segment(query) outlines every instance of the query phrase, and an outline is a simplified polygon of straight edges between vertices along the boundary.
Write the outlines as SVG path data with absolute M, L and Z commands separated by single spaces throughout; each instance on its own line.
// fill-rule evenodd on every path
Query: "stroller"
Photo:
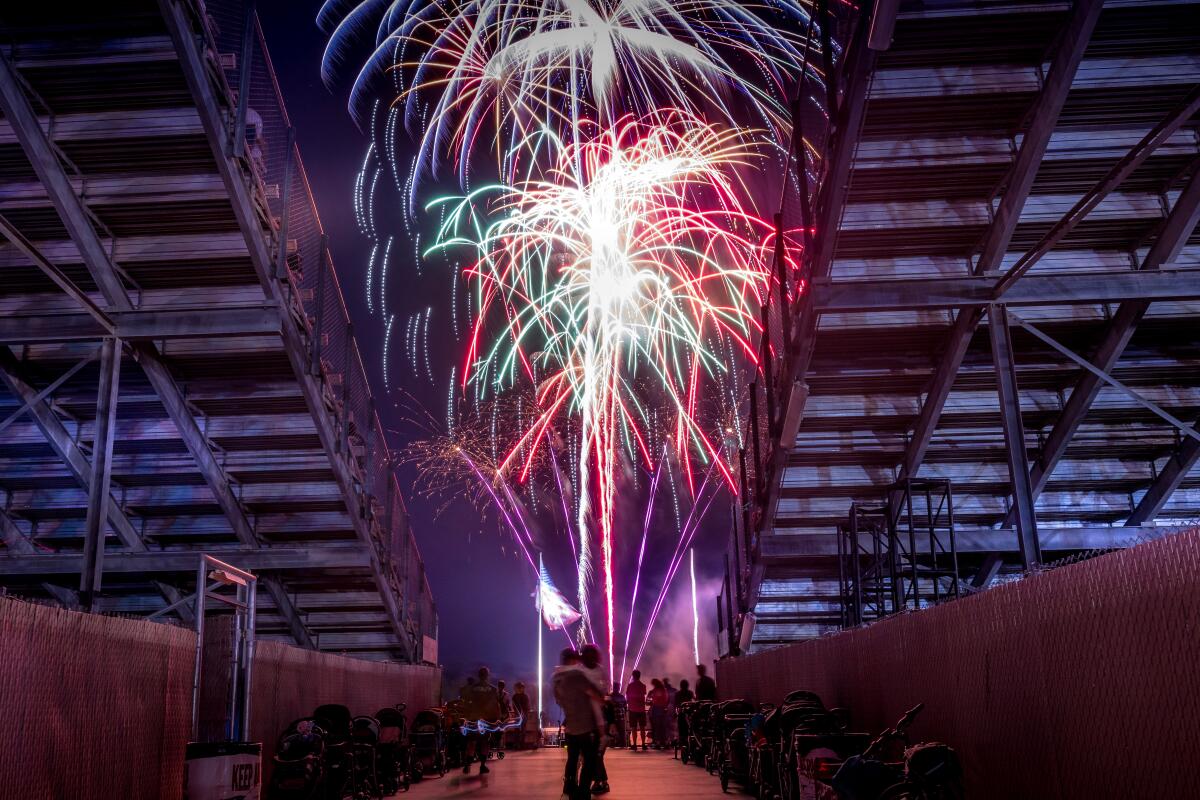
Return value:
M 713 739 L 709 766 L 719 775 L 722 790 L 727 792 L 731 779 L 736 778 L 745 781 L 750 773 L 750 755 L 747 734 L 748 723 L 758 710 L 753 704 L 745 700 L 738 699 L 721 702 L 714 711 L 711 722 Z
M 330 789 L 329 796 L 341 799 L 341 787 L 348 782 L 351 769 L 350 746 L 350 729 L 352 717 L 348 708 L 344 705 L 326 704 L 316 708 L 313 713 L 313 717 L 325 732 L 327 783 Z
M 325 732 L 312 717 L 294 720 L 279 738 L 273 760 L 273 772 L 266 793 L 267 800 L 317 800 L 325 794 Z
M 435 773 L 444 777 L 447 767 L 446 754 L 445 726 L 442 709 L 432 708 L 417 713 L 414 717 L 410 732 L 411 754 L 411 772 L 413 780 L 420 780 L 424 775 Z
M 363 800 L 380 797 L 374 771 L 374 750 L 377 733 L 371 726 L 375 724 L 374 718 L 364 717 L 354 718 L 346 706 L 338 704 L 328 704 L 317 707 L 313 715 L 326 732 L 326 797 L 330 800 Z
M 688 741 L 685 751 L 687 758 L 682 760 L 688 761 L 702 767 L 708 767 L 707 758 L 710 751 L 712 738 L 711 716 L 715 703 L 711 701 L 695 701 L 687 705 L 694 706 L 689 710 L 688 725 Z
M 349 785 L 343 792 L 343 796 L 356 800 L 383 799 L 377 771 L 377 747 L 379 739 L 379 724 L 375 718 L 368 716 L 353 717 L 349 742 L 351 762 L 351 769 Z
M 411 753 L 408 740 L 407 721 L 404 712 L 405 704 L 399 704 L 395 707 L 380 709 L 375 715 L 379 728 L 379 740 L 377 746 L 377 763 L 378 777 L 383 794 L 387 796 L 409 789 L 411 774 Z

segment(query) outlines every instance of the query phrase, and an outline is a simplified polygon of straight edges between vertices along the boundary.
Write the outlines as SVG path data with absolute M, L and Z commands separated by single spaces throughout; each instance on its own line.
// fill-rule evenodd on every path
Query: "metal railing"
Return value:
M 747 391 L 745 425 L 739 433 L 740 446 L 734 466 L 738 490 L 731 537 L 733 558 L 728 560 L 726 601 L 719 611 L 730 653 L 737 654 L 740 631 L 739 616 L 749 611 L 753 566 L 758 560 L 761 534 L 771 525 L 772 499 L 785 465 L 779 457 L 787 412 L 801 358 L 802 337 L 816 333 L 807 288 L 815 265 L 817 246 L 822 237 L 836 236 L 836 221 L 826 230 L 814 230 L 832 184 L 828 179 L 829 155 L 848 137 L 838 126 L 838 105 L 846 80 L 846 56 L 852 38 L 855 46 L 865 46 L 865 37 L 858 27 L 869 23 L 869 16 L 853 6 L 818 0 L 814 4 L 814 23 L 807 29 L 808 41 L 792 113 L 791 164 L 798 178 L 786 186 L 776 218 L 776 246 L 772 287 L 761 309 L 762 334 L 758 344 L 759 367 Z M 801 247 L 799 255 L 789 257 L 788 247 Z M 816 80 L 817 72 L 825 76 L 823 82 Z
M 358 503 L 373 535 L 375 549 L 391 589 L 402 604 L 401 618 L 413 639 L 413 651 L 419 660 L 422 636 L 437 637 L 437 614 L 392 465 L 393 459 L 376 407 L 350 317 L 291 124 L 253 5 L 242 0 L 210 0 L 200 5 L 225 79 L 231 153 L 243 164 L 274 262 L 274 277 L 281 282 L 292 316 L 308 346 L 310 375 L 319 381 L 325 410 L 334 418 L 337 434 L 337 453 L 353 473 Z

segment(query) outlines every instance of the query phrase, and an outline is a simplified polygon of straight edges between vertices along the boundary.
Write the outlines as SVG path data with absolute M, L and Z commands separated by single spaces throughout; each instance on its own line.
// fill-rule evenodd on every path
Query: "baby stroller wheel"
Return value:
M 499 751 L 497 754 L 497 758 L 498 760 L 502 760 L 506 757 L 504 756 L 506 755 L 504 751 Z

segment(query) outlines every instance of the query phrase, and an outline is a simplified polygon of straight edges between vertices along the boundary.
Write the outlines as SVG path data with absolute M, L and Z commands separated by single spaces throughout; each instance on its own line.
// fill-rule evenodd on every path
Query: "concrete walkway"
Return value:
M 395 797 L 422 800 L 429 798 L 493 798 L 507 800 L 557 800 L 561 795 L 566 756 L 566 749 L 548 748 L 535 751 L 509 752 L 503 761 L 490 761 L 491 774 L 479 776 L 477 763 L 467 777 L 459 771 L 450 772 L 445 777 L 425 780 L 415 785 L 409 795 L 401 794 Z M 617 749 L 607 751 L 606 760 L 612 791 L 598 800 L 678 800 L 722 797 L 719 780 L 698 767 L 680 764 L 669 752 L 636 752 Z

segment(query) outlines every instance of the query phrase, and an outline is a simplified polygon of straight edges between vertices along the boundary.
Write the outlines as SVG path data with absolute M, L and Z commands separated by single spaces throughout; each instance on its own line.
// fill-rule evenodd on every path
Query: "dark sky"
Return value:
M 318 75 L 325 39 L 314 23 L 319 2 L 311 0 L 258 0 L 258 11 L 321 215 L 350 312 L 356 320 L 369 320 L 366 325 L 356 323 L 357 336 L 376 394 L 385 427 L 402 430 L 405 420 L 395 408 L 404 387 L 394 385 L 384 398 L 382 374 L 381 327 L 368 313 L 362 288 L 371 245 L 358 233 L 353 208 L 353 185 L 368 141 L 346 111 L 344 92 L 329 91 Z M 497 674 L 511 679 L 532 677 L 536 650 L 536 619 L 530 596 L 533 588 L 529 571 L 492 523 L 482 527 L 473 509 L 460 503 L 439 516 L 432 505 L 405 487 L 405 497 L 440 615 L 440 659 L 452 677 L 487 662 Z M 698 540 L 697 555 L 703 651 L 712 653 L 715 622 L 714 599 L 722 566 L 723 521 L 728 513 L 724 501 L 714 504 L 713 521 Z M 686 596 L 687 575 L 681 570 L 663 619 L 686 617 L 686 624 L 672 625 L 673 634 L 657 638 L 651 649 L 687 650 L 688 657 L 670 658 L 682 678 L 691 659 L 691 612 Z M 562 645 L 560 634 L 546 640 L 549 654 Z M 421 302 L 444 303 L 445 297 L 429 297 Z

